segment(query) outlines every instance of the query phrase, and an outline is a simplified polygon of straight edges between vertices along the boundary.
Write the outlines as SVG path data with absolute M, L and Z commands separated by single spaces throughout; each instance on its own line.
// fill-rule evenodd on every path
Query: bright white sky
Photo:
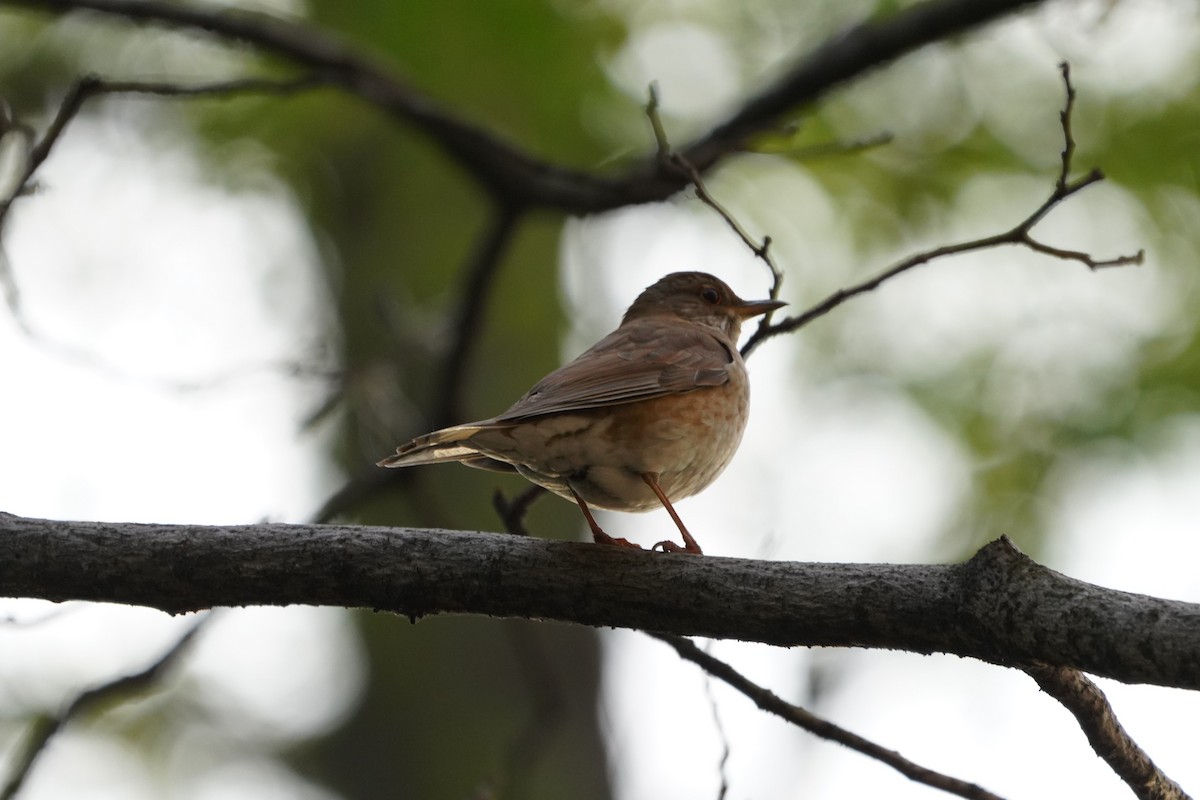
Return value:
M 315 247 L 287 190 L 264 172 L 233 194 L 209 181 L 183 130 L 148 123 L 144 106 L 77 123 L 40 176 L 44 191 L 16 207 L 3 243 L 35 341 L 0 313 L 0 361 L 28 392 L 6 393 L 0 423 L 0 509 L 54 518 L 207 522 L 304 519 L 340 483 L 317 431 L 300 430 L 319 397 L 319 385 L 292 378 L 279 365 L 311 354 L 334 337 Z M 740 456 L 713 488 L 679 507 L 708 553 L 781 559 L 927 562 L 960 526 L 978 463 L 892 384 L 996 352 L 995 378 L 982 400 L 1002 420 L 1096 413 L 1094 387 L 1127 381 L 1141 342 L 1195 324 L 1197 297 L 1170 266 L 1186 249 L 1149 251 L 1147 267 L 1099 273 L 1013 251 L 941 264 L 901 279 L 800 336 L 768 343 L 751 360 L 754 412 Z M 194 746 L 210 769 L 177 763 L 157 775 L 97 728 L 78 726 L 55 742 L 24 798 L 154 798 L 168 782 L 189 798 L 329 797 L 272 760 L 271 748 L 333 727 L 354 704 L 363 679 L 360 643 L 345 615 L 331 609 L 232 611 L 214 625 L 184 669 L 211 713 Z M 715 643 L 714 652 L 786 698 L 807 702 L 813 674 L 824 687 L 813 709 L 916 760 L 1013 798 L 1064 796 L 1125 799 L 1129 793 L 1093 755 L 1070 716 L 1020 674 L 961 659 L 872 652 L 783 651 L 758 645 Z M 1080 19 L 1055 6 L 1039 20 L 1005 25 L 959 61 L 927 54 L 837 100 L 849 131 L 861 131 L 863 116 L 887 118 L 902 140 L 954 139 L 980 118 L 1010 123 L 1015 147 L 1030 148 L 1025 132 L 1060 107 L 1056 62 L 1070 56 L 1081 93 L 1194 92 L 1200 43 L 1193 10 L 1151 1 L 1072 7 L 1086 21 L 1087 37 L 1068 36 Z M 1047 524 L 1058 534 L 1046 559 L 1054 568 L 1104 585 L 1200 602 L 1196 547 L 1200 539 L 1200 419 L 1183 415 L 1140 442 L 1069 454 L 1043 497 Z M 717 796 L 719 741 L 701 673 L 654 640 L 620 630 L 605 633 L 605 705 L 620 800 Z M 606 331 L 640 289 L 665 272 L 699 267 L 723 276 L 745 297 L 763 295 L 766 272 L 705 208 L 687 203 L 635 209 L 567 225 L 561 248 L 565 300 L 581 311 L 564 353 L 571 356 Z M 80 686 L 143 663 L 188 623 L 139 609 L 76 607 L 35 627 L 0 626 L 0 755 L 12 746 L 24 709 L 54 705 Z M 770 235 L 789 278 L 784 295 L 799 307 L 907 252 L 863 254 L 855 244 L 852 220 L 800 167 L 750 161 L 712 184 L 738 216 Z M 730 797 L 788 798 L 937 796 L 874 763 L 799 733 L 719 685 L 712 689 L 730 747 Z M 677 114 L 703 118 L 743 90 L 719 30 L 651 20 L 612 61 L 613 78 L 639 94 L 652 77 Z M 1191 722 L 1200 714 L 1198 694 L 1102 682 L 1123 722 L 1170 776 L 1197 792 L 1200 774 Z M 1046 238 L 1103 254 L 1131 252 L 1170 233 L 1111 184 L 1074 199 L 1045 225 Z M 939 241 L 993 231 L 992 220 L 1022 217 L 1050 186 L 1023 176 L 983 175 L 961 189 L 956 218 L 937 231 Z M 896 108 L 892 82 L 944 80 L 950 69 L 964 72 L 976 95 Z M 664 514 L 610 517 L 621 534 L 647 542 L 661 537 Z M 1200 202 L 1174 195 L 1166 224 L 1200 230 Z M 1035 89 L 1016 98 L 991 78 L 999 62 Z M 713 74 L 680 70 L 680 49 L 709 53 Z M 49 612 L 42 604 L 5 603 L 0 612 L 28 620 Z M 1057 141 L 1036 146 L 1052 176 Z M 254 748 L 227 743 L 238 730 L 254 732 Z

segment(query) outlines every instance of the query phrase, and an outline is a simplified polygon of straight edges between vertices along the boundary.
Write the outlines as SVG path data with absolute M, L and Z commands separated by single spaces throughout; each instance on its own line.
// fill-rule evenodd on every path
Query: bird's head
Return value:
M 736 343 L 744 320 L 769 312 L 787 304 L 777 300 L 746 301 L 737 296 L 724 282 L 712 275 L 700 272 L 676 272 L 663 277 L 640 294 L 624 315 L 622 324 L 634 320 L 658 316 L 676 317 L 720 331 Z

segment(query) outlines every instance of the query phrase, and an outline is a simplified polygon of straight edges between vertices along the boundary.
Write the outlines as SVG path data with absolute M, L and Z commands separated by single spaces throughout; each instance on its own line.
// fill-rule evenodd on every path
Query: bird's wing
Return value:
M 703 329 L 687 324 L 673 325 L 647 319 L 626 323 L 573 361 L 546 376 L 510 408 L 494 419 L 495 423 L 509 423 L 538 416 L 626 403 L 728 383 L 730 369 L 739 357 L 734 345 Z

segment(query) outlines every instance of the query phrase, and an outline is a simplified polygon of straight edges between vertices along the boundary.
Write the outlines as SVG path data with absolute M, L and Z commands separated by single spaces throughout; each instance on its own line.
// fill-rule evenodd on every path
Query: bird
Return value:
M 383 468 L 449 462 L 500 472 L 514 472 L 579 506 L 596 543 L 643 549 L 626 539 L 610 536 L 596 521 L 591 508 L 638 513 L 663 506 L 681 533 L 683 545 L 664 539 L 650 549 L 699 555 L 703 552 L 673 507 L 673 502 L 693 495 L 707 487 L 726 467 L 738 448 L 748 418 L 749 380 L 738 342 L 742 322 L 786 305 L 775 299 L 745 301 L 713 274 L 693 271 L 670 273 L 642 291 L 625 313 L 619 326 L 577 358 L 547 375 L 503 413 L 489 419 L 457 425 L 415 437 L 377 464 Z

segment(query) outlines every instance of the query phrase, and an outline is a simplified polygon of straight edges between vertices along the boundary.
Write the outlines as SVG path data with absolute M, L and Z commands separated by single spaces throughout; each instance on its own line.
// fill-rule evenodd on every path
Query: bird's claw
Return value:
M 617 537 L 613 537 L 602 531 L 593 531 L 593 535 L 594 541 L 598 544 L 608 545 L 643 550 L 641 546 L 624 538 Z
M 704 555 L 697 544 L 695 547 L 681 546 L 669 540 L 664 540 L 656 543 L 651 549 L 653 551 L 668 553 L 680 553 L 692 555 Z

